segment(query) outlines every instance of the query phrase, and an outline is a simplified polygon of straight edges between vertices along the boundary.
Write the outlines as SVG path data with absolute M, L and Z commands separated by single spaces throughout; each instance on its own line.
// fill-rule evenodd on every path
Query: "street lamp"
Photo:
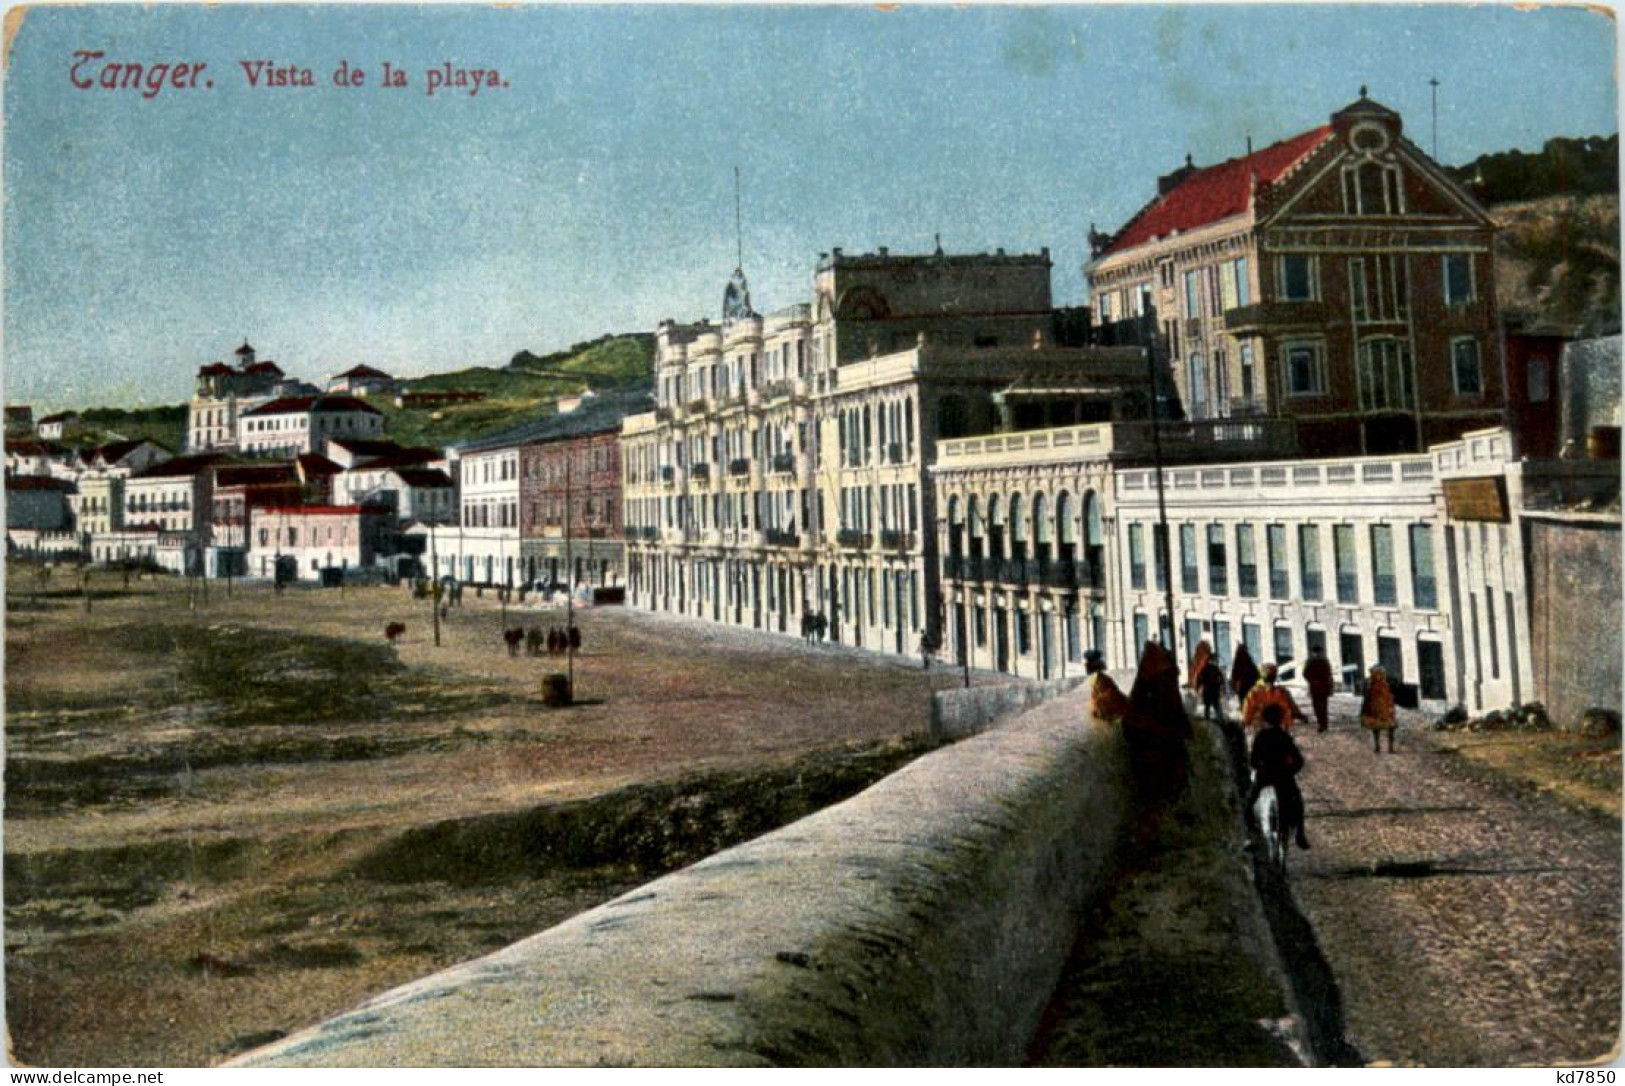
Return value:
M 1150 413 L 1160 533 L 1160 552 L 1158 556 L 1163 572 L 1167 618 L 1167 647 L 1177 666 L 1176 630 L 1171 559 L 1171 535 L 1167 517 L 1164 472 L 1160 425 L 1161 411 L 1159 405 L 1154 310 L 1149 306 L 1142 316 L 1142 351 L 1145 355 L 1150 393 Z

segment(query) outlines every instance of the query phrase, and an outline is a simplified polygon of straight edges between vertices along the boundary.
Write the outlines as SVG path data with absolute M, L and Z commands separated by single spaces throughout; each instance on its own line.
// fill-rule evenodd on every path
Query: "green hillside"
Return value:
M 1612 195 L 1555 196 L 1498 205 L 1490 210 L 1501 228 L 1497 241 L 1497 301 L 1504 315 L 1537 326 L 1569 330 L 1586 337 L 1619 331 L 1621 309 L 1619 200 Z
M 93 408 L 80 412 L 88 431 L 76 444 L 88 446 L 119 439 L 149 439 L 173 452 L 179 452 L 184 445 L 187 421 L 187 407 L 183 404 L 129 409 L 111 408 Z
M 390 436 L 401 443 L 442 446 L 485 436 L 552 412 L 557 397 L 589 388 L 602 391 L 634 384 L 650 378 L 653 354 L 653 337 L 646 334 L 610 335 L 545 356 L 519 351 L 505 368 L 475 367 L 403 381 L 407 392 L 480 392 L 485 398 L 471 402 L 397 409 L 392 402 L 375 401 L 387 414 L 386 428 Z
M 1559 195 L 1618 195 L 1618 134 L 1605 137 L 1555 138 L 1547 141 L 1540 152 L 1512 150 L 1483 155 L 1462 166 L 1447 168 L 1450 174 L 1469 189 L 1482 203 L 1493 205 Z

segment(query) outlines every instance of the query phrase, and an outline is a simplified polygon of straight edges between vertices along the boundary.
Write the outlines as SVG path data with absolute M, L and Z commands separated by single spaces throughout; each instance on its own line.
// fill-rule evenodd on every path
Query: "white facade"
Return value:
M 511 530 L 517 539 L 519 528 L 520 472 L 520 453 L 517 445 L 463 452 L 458 463 L 460 502 L 460 523 L 469 528 Z
M 376 409 L 344 396 L 336 400 L 329 398 L 293 397 L 274 401 L 243 413 L 237 424 L 237 445 L 243 452 L 288 457 L 309 453 L 325 454 L 328 441 L 336 437 L 378 438 L 383 432 L 383 416 Z
M 195 531 L 208 513 L 207 502 L 201 495 L 207 484 L 203 480 L 207 473 L 201 471 L 196 475 L 135 476 L 125 481 L 123 492 L 123 520 L 125 525 L 136 526 L 155 525 L 164 532 Z
M 472 528 L 455 525 L 438 525 L 425 532 L 426 543 L 422 561 L 425 569 L 433 568 L 437 577 L 451 577 L 464 584 L 500 586 L 518 588 L 524 584 L 524 569 L 518 528 Z

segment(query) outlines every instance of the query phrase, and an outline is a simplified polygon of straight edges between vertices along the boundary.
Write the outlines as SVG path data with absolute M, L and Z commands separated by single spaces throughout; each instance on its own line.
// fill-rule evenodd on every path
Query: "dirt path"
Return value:
M 1290 888 L 1335 975 L 1348 1045 L 1366 1062 L 1463 1066 L 1545 1064 L 1598 1059 L 1611 1051 L 1619 1034 L 1621 994 L 1621 827 L 1472 770 L 1417 726 L 1402 728 L 1396 754 L 1373 754 L 1368 734 L 1355 723 L 1353 700 L 1336 700 L 1332 729 L 1324 735 L 1298 729 L 1308 768 L 1302 779 L 1314 849 L 1294 854 Z

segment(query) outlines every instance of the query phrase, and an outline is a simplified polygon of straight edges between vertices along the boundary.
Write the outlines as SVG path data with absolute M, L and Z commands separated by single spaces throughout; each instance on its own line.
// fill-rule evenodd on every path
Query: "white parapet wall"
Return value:
M 245 1066 L 734 1065 L 1008 1065 L 1021 1063 L 1088 907 L 1102 891 L 1127 820 L 1131 782 L 1120 730 L 1090 721 L 1085 694 L 1073 691 L 991 730 L 927 755 L 851 799 L 665 877 L 503 950 L 391 991 L 348 1013 L 234 1060 Z

